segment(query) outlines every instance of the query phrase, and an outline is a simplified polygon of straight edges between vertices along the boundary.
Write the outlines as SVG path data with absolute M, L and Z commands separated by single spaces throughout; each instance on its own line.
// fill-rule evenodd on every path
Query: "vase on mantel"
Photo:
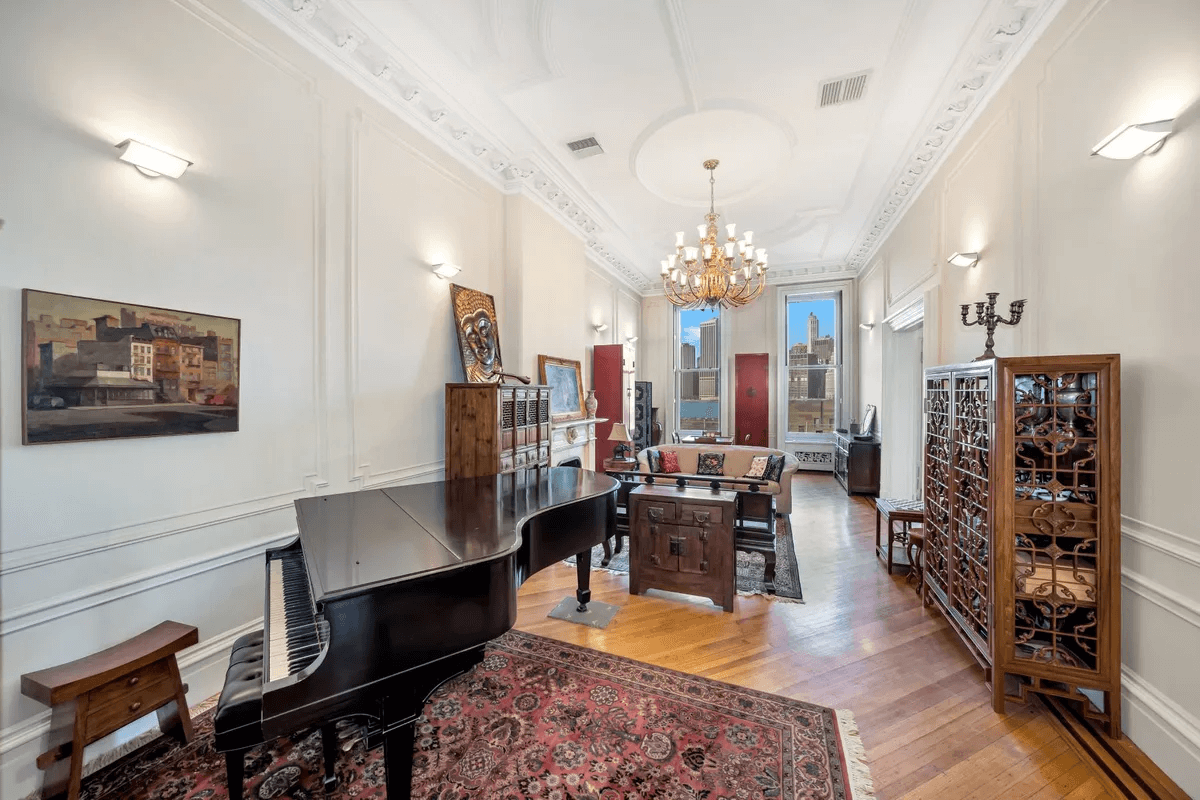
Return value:
M 598 401 L 595 396 L 595 389 L 588 389 L 584 403 L 587 419 L 595 419 L 598 405 Z

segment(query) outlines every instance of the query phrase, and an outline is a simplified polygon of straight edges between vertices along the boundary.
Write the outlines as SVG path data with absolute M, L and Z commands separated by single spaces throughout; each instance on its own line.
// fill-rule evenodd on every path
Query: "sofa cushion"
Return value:
M 648 465 L 651 472 L 661 472 L 661 452 L 656 449 L 648 449 L 646 452 L 647 455 Z
M 768 456 L 755 456 L 752 460 L 749 469 L 742 477 L 756 479 L 763 479 L 770 457 Z
M 705 475 L 724 475 L 723 466 L 725 457 L 723 453 L 713 452 L 705 452 L 698 455 L 696 474 Z
M 672 451 L 663 451 L 661 455 L 661 473 L 679 473 L 681 470 L 677 454 Z
M 764 479 L 769 481 L 778 482 L 781 478 L 785 462 L 785 457 L 781 455 L 772 455 L 768 457 L 768 462 L 763 475 Z

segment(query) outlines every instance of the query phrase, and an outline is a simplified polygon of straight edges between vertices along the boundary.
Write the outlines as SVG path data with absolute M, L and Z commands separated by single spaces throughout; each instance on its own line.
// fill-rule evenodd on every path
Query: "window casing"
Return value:
M 706 431 L 719 432 L 721 428 L 723 384 L 721 362 L 723 315 L 719 309 L 683 309 L 675 308 L 674 361 L 676 410 L 675 429 L 680 435 L 692 435 Z
M 783 293 L 783 301 L 779 366 L 780 384 L 785 440 L 795 442 L 829 440 L 836 428 L 845 427 L 843 416 L 846 372 L 843 293 L 841 289 L 800 289 Z

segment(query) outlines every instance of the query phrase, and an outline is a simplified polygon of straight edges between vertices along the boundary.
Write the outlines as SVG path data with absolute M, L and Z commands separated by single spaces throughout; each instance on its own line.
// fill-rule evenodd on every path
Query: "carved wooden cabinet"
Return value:
M 445 385 L 445 455 L 447 479 L 470 477 L 512 472 L 518 469 L 550 465 L 551 440 L 550 413 L 550 387 L 543 385 L 514 385 L 483 383 L 455 383 Z
M 737 496 L 735 492 L 653 485 L 641 485 L 629 492 L 628 511 L 630 530 L 630 594 L 639 594 L 651 587 L 711 598 L 726 611 L 732 611 L 736 582 L 734 542 L 734 524 Z
M 865 440 L 856 440 L 853 435 L 835 432 L 834 474 L 848 494 L 860 493 L 875 496 L 879 495 L 881 463 L 881 447 L 878 439 Z
M 1007 700 L 1023 702 L 1030 691 L 1082 701 L 1085 715 L 1103 724 L 1112 737 L 1120 734 L 1120 360 L 1118 354 L 1008 358 L 931 368 L 925 371 L 924 582 L 926 597 L 941 609 L 982 666 L 992 685 L 995 710 L 1002 711 Z M 1102 693 L 1103 704 L 1088 701 L 1084 689 Z

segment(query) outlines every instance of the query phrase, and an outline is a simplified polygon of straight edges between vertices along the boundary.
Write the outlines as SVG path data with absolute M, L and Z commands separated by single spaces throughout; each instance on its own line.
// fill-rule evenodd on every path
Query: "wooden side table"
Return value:
M 61 797 L 77 800 L 79 796 L 85 746 L 157 709 L 160 729 L 188 743 L 194 735 L 185 696 L 188 687 L 181 680 L 175 653 L 198 642 L 198 628 L 168 620 L 124 642 L 90 656 L 55 667 L 21 675 L 22 693 L 52 707 L 50 749 L 37 758 L 37 768 L 45 770 L 42 799 Z
M 622 473 L 637 472 L 639 469 L 639 463 L 636 458 L 632 459 L 608 458 L 610 459 L 604 459 L 603 464 L 606 473 Z
M 630 539 L 630 594 L 639 594 L 652 587 L 710 598 L 727 612 L 733 610 L 736 581 L 734 549 L 734 524 L 736 513 L 736 492 L 652 485 L 642 485 L 632 490 L 629 495 Z
M 876 523 L 876 555 L 886 562 L 888 575 L 892 573 L 893 566 L 898 565 L 913 568 L 912 563 L 906 558 L 897 560 L 893 551 L 894 543 L 898 541 L 907 545 L 909 538 L 909 531 L 911 523 L 923 523 L 923 501 L 882 498 L 877 498 L 875 503 L 877 512 Z M 885 551 L 881 543 L 881 523 L 885 520 L 887 527 L 887 542 Z M 901 523 L 902 531 L 894 530 L 897 522 Z

